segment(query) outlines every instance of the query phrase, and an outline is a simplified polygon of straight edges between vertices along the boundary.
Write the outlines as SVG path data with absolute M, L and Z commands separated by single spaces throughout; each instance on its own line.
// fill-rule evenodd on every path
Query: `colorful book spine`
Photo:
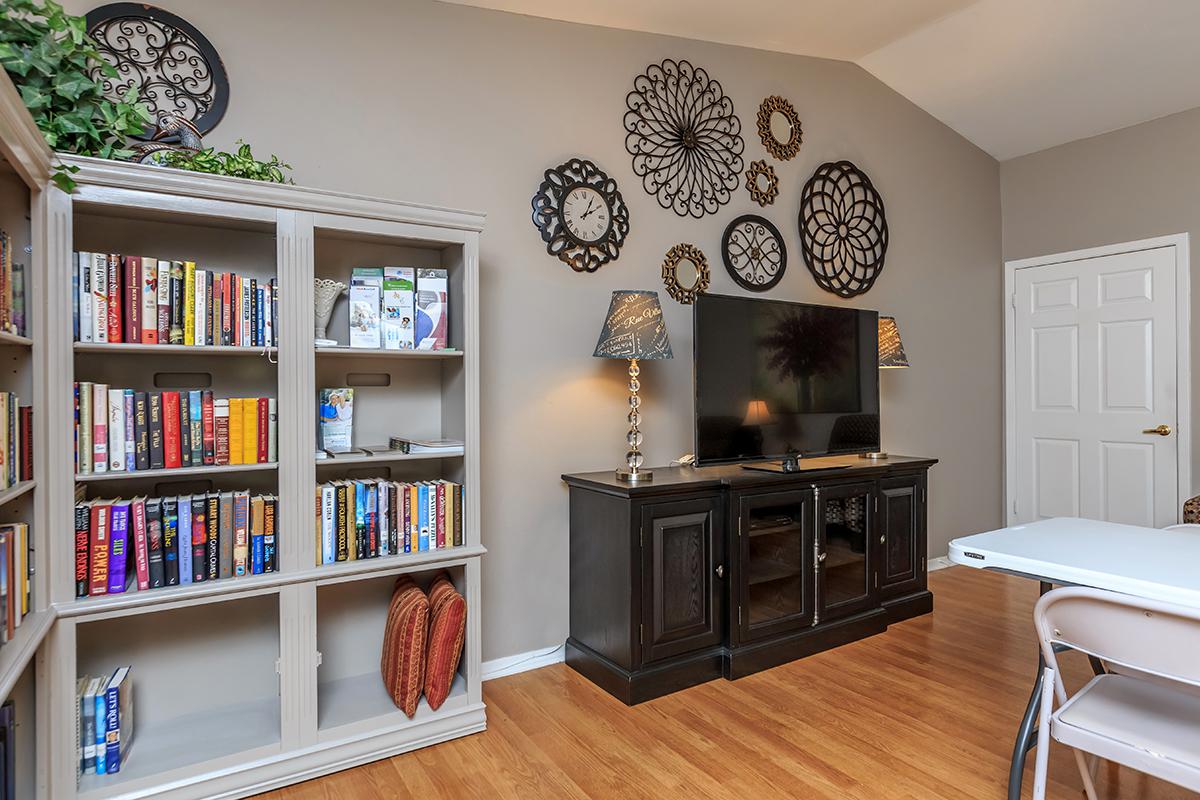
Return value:
M 201 494 L 191 496 L 190 503 L 192 518 L 191 524 L 192 576 L 193 582 L 204 582 L 208 576 L 207 529 L 206 515 L 207 511 L 207 497 Z
M 74 519 L 75 539 L 75 559 L 74 563 L 75 587 L 75 596 L 79 598 L 87 596 L 89 583 L 90 522 L 90 511 L 87 505 L 81 504 L 75 507 Z
M 263 568 L 265 573 L 278 572 L 278 550 L 276 529 L 277 523 L 277 499 L 273 496 L 267 496 L 264 501 L 263 546 Z
M 107 422 L 108 454 L 109 461 L 108 472 L 122 472 L 126 470 L 125 435 L 125 410 L 124 389 L 109 389 L 107 393 L 107 400 L 108 418 Z
M 91 400 L 92 416 L 92 442 L 93 446 L 92 461 L 92 472 L 98 474 L 107 472 L 107 457 L 108 453 L 107 440 L 108 416 L 108 384 L 92 384 L 92 396 Z
M 127 562 L 127 556 L 129 544 L 129 503 L 119 502 L 111 505 L 111 528 L 109 536 L 109 561 L 107 593 L 111 594 L 124 592 L 126 584 Z
M 246 575 L 249 568 L 249 505 L 247 492 L 235 492 L 233 498 L 233 576 L 238 577 Z
M 176 498 L 171 497 L 161 499 L 163 564 L 164 570 L 164 585 L 169 586 L 179 585 L 180 579 L 178 513 L 178 503 Z
M 144 591 L 150 588 L 149 573 L 149 544 L 147 536 L 145 498 L 140 497 L 134 499 L 131 504 L 132 530 L 132 535 L 135 564 L 135 574 L 136 584 L 139 591 Z
M 108 586 L 108 565 L 109 505 L 94 502 L 90 507 L 91 519 L 90 523 L 91 539 L 89 567 L 90 571 L 89 594 L 93 596 L 106 594 Z
M 249 529 L 250 549 L 250 574 L 258 575 L 264 573 L 264 551 L 265 501 L 260 495 L 250 499 L 250 525 Z
M 145 508 L 148 555 L 149 589 L 162 588 L 165 584 L 165 574 L 163 544 L 162 511 L 160 500 L 152 498 L 145 501 Z
M 158 344 L 157 310 L 158 298 L 158 282 L 159 278 L 158 259 L 153 257 L 142 257 L 142 262 L 140 291 L 141 301 L 141 340 L 143 344 Z
M 122 394 L 123 405 L 124 427 L 125 471 L 133 471 L 137 470 L 136 449 L 137 442 L 136 433 L 136 415 L 135 393 L 130 389 L 125 389 Z
M 187 495 L 180 495 L 177 501 L 177 509 L 179 580 L 180 585 L 193 583 L 193 557 L 191 497 Z

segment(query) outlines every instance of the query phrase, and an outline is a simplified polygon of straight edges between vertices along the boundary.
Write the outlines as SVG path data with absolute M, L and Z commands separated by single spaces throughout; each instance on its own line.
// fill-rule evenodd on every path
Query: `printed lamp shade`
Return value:
M 657 292 L 649 291 L 619 290 L 613 293 L 608 313 L 594 353 L 594 357 L 628 359 L 669 359 L 673 357 Z
M 749 400 L 747 407 L 747 411 L 743 421 L 743 426 L 759 426 L 773 423 L 773 418 L 772 418 L 765 400 Z
M 888 316 L 880 316 L 878 321 L 879 353 L 879 368 L 906 368 L 910 366 L 902 344 L 895 318 Z

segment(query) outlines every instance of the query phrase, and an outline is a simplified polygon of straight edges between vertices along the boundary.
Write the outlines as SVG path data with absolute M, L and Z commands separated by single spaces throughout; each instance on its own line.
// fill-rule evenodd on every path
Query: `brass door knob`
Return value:
M 1146 429 L 1142 431 L 1145 434 L 1155 434 L 1161 436 L 1168 436 L 1171 434 L 1172 430 L 1170 426 L 1165 424 L 1161 424 L 1154 428 Z

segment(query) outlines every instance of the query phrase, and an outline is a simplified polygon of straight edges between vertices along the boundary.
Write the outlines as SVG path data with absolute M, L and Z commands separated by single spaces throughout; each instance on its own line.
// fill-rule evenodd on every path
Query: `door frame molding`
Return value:
M 1177 454 L 1177 518 L 1183 501 L 1191 497 L 1191 448 L 1190 317 L 1190 277 L 1189 234 L 1182 233 L 1016 260 L 1006 261 L 1004 265 L 1004 291 L 1002 299 L 1004 324 L 1004 391 L 1005 401 L 1004 424 L 1004 517 L 1007 525 L 1015 524 L 1014 506 L 1016 498 L 1015 345 L 1015 279 L 1017 270 L 1155 249 L 1173 248 L 1175 256 L 1176 284 L 1176 380 L 1177 430 L 1187 433 L 1178 437 Z

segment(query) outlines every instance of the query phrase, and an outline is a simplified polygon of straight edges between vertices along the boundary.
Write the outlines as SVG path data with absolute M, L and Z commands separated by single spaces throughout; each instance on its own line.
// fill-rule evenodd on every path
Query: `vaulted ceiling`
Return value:
M 455 0 L 445 1 L 556 19 L 855 62 L 998 159 L 1002 160 L 1200 106 L 1200 0 L 736 0 Z

